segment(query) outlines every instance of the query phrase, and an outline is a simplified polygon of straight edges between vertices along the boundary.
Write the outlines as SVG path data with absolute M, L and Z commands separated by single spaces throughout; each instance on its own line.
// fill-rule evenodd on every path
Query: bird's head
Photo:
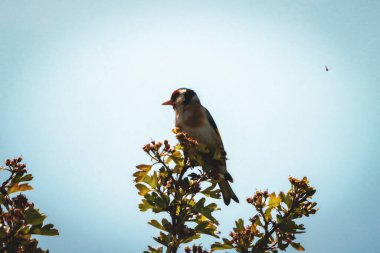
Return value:
M 179 88 L 181 89 L 176 89 L 172 94 L 170 99 L 162 104 L 163 105 L 172 105 L 174 109 L 182 107 L 187 105 L 194 104 L 200 104 L 200 101 L 197 95 L 193 90 L 186 88 Z

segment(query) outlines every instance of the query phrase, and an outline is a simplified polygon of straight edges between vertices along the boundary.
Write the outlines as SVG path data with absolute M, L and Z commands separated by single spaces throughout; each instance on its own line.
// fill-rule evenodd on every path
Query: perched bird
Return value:
M 234 181 L 228 172 L 226 166 L 225 152 L 221 137 L 217 128 L 216 124 L 208 110 L 202 106 L 197 95 L 193 90 L 185 88 L 181 88 L 174 91 L 171 96 L 170 100 L 166 101 L 161 105 L 171 105 L 175 112 L 175 126 L 187 134 L 198 142 L 207 146 L 211 155 L 215 154 L 217 152 L 224 155 L 224 159 L 219 159 L 218 161 L 214 161 L 213 169 L 216 175 L 217 179 L 223 198 L 225 204 L 228 206 L 232 198 L 235 202 L 239 202 L 229 183 Z

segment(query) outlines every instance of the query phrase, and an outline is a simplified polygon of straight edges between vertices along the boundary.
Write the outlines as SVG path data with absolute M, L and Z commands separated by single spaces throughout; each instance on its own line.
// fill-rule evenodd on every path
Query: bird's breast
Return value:
M 200 143 L 205 144 L 211 151 L 215 151 L 220 145 L 220 138 L 215 131 L 208 121 L 206 114 L 202 107 L 198 107 L 196 108 L 188 108 L 185 110 L 176 112 L 176 126 L 182 131 L 188 134 L 192 138 L 196 140 Z

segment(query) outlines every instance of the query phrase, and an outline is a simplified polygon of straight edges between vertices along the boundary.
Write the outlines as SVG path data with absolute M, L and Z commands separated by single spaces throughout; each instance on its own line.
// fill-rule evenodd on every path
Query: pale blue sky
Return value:
M 152 139 L 174 139 L 170 131 L 173 127 L 174 117 L 171 109 L 160 105 L 175 88 L 186 86 L 195 90 L 218 124 L 229 156 L 228 166 L 235 180 L 233 187 L 242 201 L 257 189 L 284 190 L 288 188 L 287 176 L 307 176 L 317 189 L 316 199 L 321 210 L 316 216 L 306 220 L 307 234 L 298 237 L 308 252 L 376 252 L 380 247 L 379 183 L 380 151 L 380 1 L 112 1 L 19 1 L 1 0 L 0 5 L 0 112 L 1 118 L 0 159 L 22 155 L 35 178 L 33 185 L 35 190 L 27 194 L 60 230 L 60 237 L 40 238 L 41 246 L 50 249 L 52 253 L 81 252 L 142 252 L 148 244 L 157 245 L 151 237 L 159 232 L 146 224 L 154 215 L 138 211 L 139 198 L 132 182 L 134 166 L 148 161 L 140 147 Z M 228 235 L 234 219 L 251 217 L 254 211 L 244 202 L 226 207 L 219 201 L 223 209 L 217 215 L 221 222 L 222 235 Z M 205 237 L 202 241 L 205 246 L 215 240 Z M 329 73 L 324 70 L 324 65 L 330 66 Z

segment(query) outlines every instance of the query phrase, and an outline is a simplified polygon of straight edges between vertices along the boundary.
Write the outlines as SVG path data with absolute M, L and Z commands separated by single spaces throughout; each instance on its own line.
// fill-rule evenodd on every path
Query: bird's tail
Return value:
M 239 200 L 235 193 L 233 191 L 228 181 L 227 182 L 228 177 L 227 177 L 219 180 L 218 184 L 220 188 L 223 198 L 225 204 L 228 205 L 229 205 L 231 200 L 232 198 L 235 202 L 239 203 Z M 227 174 L 231 179 L 232 179 L 228 172 Z

